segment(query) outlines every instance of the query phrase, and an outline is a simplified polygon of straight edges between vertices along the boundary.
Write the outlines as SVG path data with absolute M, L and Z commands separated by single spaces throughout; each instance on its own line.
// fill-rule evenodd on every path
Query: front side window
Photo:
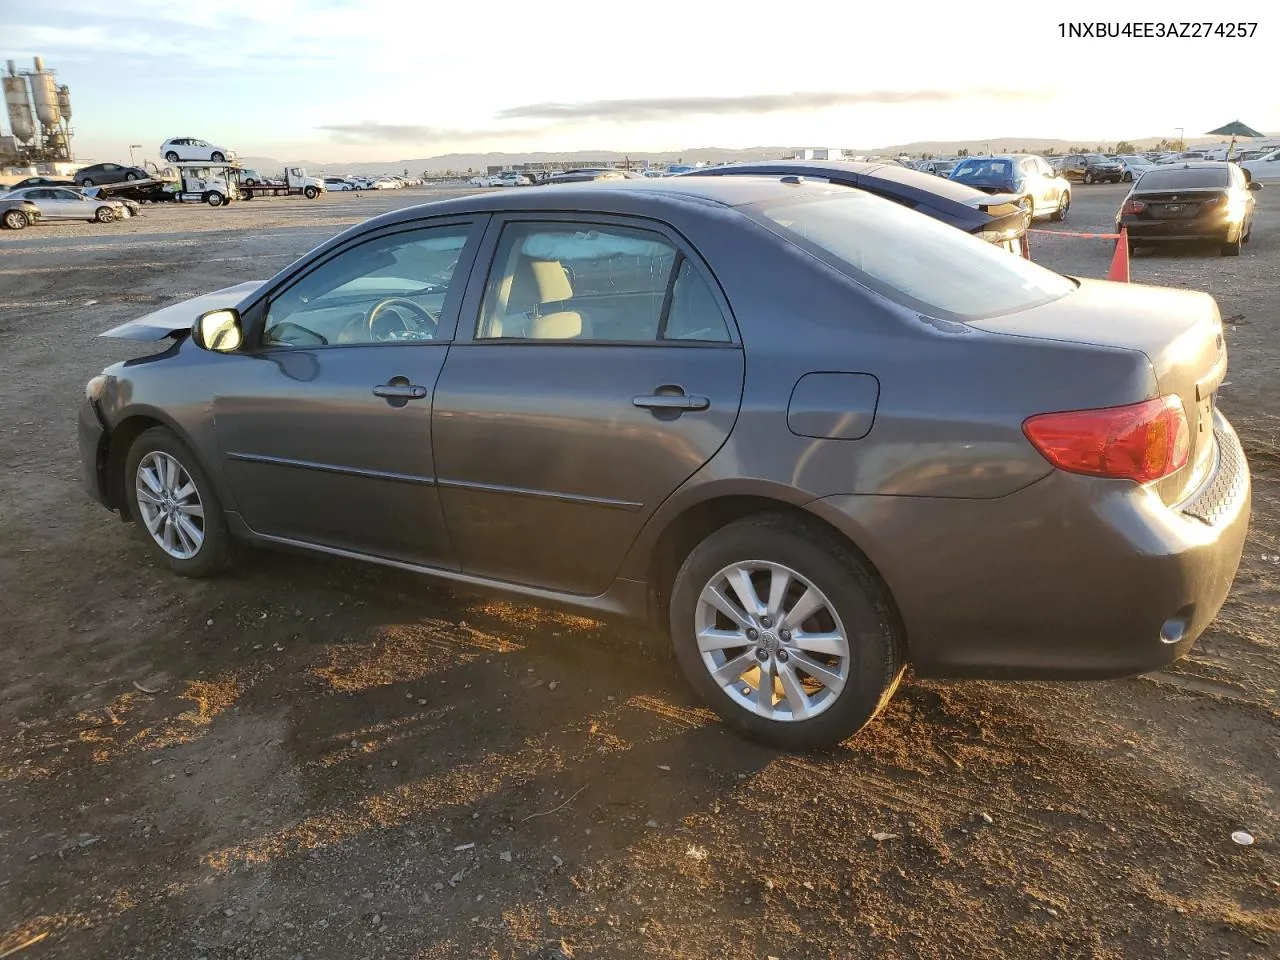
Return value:
M 676 247 L 659 233 L 612 225 L 515 223 L 503 229 L 476 331 L 477 340 L 573 340 L 647 342 L 676 339 L 727 342 L 731 339 L 722 313 L 704 278 Z
M 813 198 L 761 203 L 741 209 L 786 239 L 832 262 L 860 283 L 901 304 L 926 314 L 965 321 L 1013 312 L 1058 299 L 1075 289 L 1073 281 L 938 221 L 866 193 L 848 191 L 839 196 L 822 194 Z
M 263 346 L 304 348 L 340 344 L 397 343 L 432 341 L 437 338 L 440 316 L 471 227 L 467 223 L 414 230 L 376 238 L 344 251 L 307 274 L 270 300 L 263 332 Z

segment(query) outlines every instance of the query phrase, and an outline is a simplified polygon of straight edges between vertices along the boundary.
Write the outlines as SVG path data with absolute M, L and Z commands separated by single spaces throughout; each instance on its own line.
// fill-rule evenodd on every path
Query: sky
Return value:
M 805 5 L 721 0 L 645 3 L 622 0 L 540 3 L 531 0 L 436 4 L 413 0 L 184 0 L 0 0 L 0 56 L 27 68 L 38 53 L 71 89 L 76 153 L 84 161 L 125 160 L 133 143 L 135 160 L 155 159 L 162 139 L 195 136 L 251 156 L 320 161 L 392 161 L 454 152 L 606 150 L 671 151 L 694 147 L 813 146 L 868 148 L 916 141 L 1046 137 L 1095 143 L 1123 138 L 1193 136 L 1237 118 L 1261 130 L 1280 130 L 1274 62 L 1280 61 L 1280 20 L 1256 0 L 1217 5 L 1176 0 L 1067 5 L 1005 0 Z M 1217 12 L 1258 26 L 1249 39 L 1063 38 L 1058 25 L 1071 18 L 1170 22 L 1198 20 Z

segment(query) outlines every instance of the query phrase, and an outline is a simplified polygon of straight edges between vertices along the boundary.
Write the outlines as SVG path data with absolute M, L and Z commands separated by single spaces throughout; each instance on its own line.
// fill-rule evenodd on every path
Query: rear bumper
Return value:
M 79 410 L 77 430 L 81 467 L 82 484 L 88 496 L 109 509 L 113 509 L 106 482 L 108 444 L 106 431 L 93 402 L 85 398 Z
M 1215 617 L 1228 594 L 1239 563 L 1250 513 L 1250 487 L 1245 457 L 1231 426 L 1218 414 L 1218 461 L 1202 488 L 1184 504 L 1167 507 L 1153 490 L 1128 483 L 1055 472 L 1015 494 L 995 500 L 841 496 L 820 500 L 809 508 L 847 531 L 879 569 L 898 603 L 916 673 L 927 676 L 1047 679 L 1088 679 L 1133 675 L 1156 669 L 1182 656 Z

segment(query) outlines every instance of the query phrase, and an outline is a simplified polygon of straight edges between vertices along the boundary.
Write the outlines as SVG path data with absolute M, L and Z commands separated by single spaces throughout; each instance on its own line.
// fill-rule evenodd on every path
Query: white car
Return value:
M 379 190 L 388 189 L 399 189 L 402 185 L 397 181 L 384 177 L 373 181 L 370 188 Z
M 1142 156 L 1134 155 L 1122 155 L 1115 158 L 1122 164 L 1124 171 L 1122 180 L 1126 182 L 1137 180 L 1142 174 L 1156 166 L 1154 162 Z
M 327 190 L 332 191 L 349 191 L 358 189 L 356 184 L 346 178 L 338 177 L 325 177 L 324 182 Z
M 482 187 L 486 187 L 490 186 L 490 178 L 485 175 L 478 175 L 470 178 L 467 182 L 468 186 Z
M 237 157 L 236 153 L 226 148 L 214 145 L 199 139 L 187 137 L 167 139 L 160 147 L 160 155 L 169 163 L 184 161 L 204 161 L 217 163 L 233 162 Z
M 1238 165 L 1250 174 L 1251 178 L 1256 181 L 1280 179 L 1280 150 L 1273 151 L 1257 159 L 1242 162 Z
M 513 171 L 507 171 L 490 178 L 489 179 L 489 186 L 501 187 L 526 186 L 533 184 L 533 180 L 529 175 Z
M 107 222 L 128 217 L 130 213 L 122 201 L 100 199 L 88 196 L 75 189 L 64 187 L 34 187 L 13 191 L 5 195 L 6 199 L 26 199 L 36 204 L 41 213 L 41 222 L 62 219 Z

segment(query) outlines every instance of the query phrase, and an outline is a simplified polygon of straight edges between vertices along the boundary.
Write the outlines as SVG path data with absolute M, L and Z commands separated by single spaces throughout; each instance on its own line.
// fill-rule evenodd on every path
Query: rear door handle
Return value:
M 670 393 L 672 394 L 656 394 L 635 396 L 632 401 L 634 406 L 659 411 L 699 411 L 708 409 L 710 405 L 709 398 L 701 396 Z
M 426 387 L 420 385 L 405 383 L 389 383 L 373 386 L 373 394 L 379 397 L 391 399 L 423 399 L 429 394 Z

